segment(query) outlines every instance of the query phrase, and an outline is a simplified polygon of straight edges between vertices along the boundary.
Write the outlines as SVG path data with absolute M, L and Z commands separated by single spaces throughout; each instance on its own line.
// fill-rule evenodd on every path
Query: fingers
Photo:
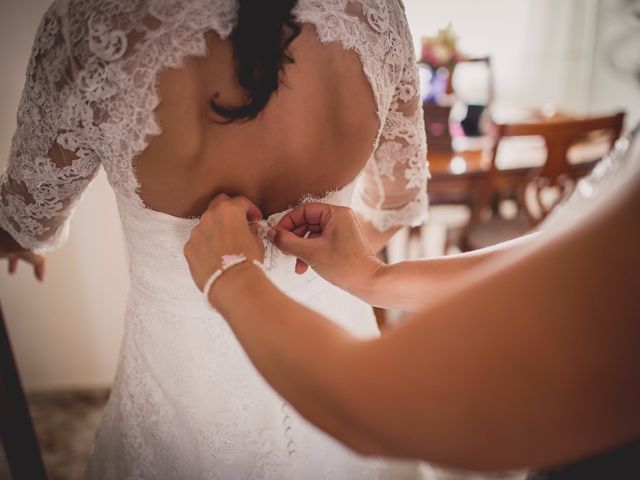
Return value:
M 224 193 L 220 193 L 220 194 L 215 195 L 210 202 L 207 209 L 211 209 L 216 207 L 220 204 L 230 199 L 231 197 Z
M 249 225 L 249 227 L 252 232 L 256 238 L 262 238 L 264 234 L 263 227 L 256 223 L 254 223 Z
M 36 277 L 40 282 L 44 281 L 45 272 L 45 268 L 46 264 L 44 256 L 40 256 L 40 260 L 34 267 L 34 273 Z
M 241 196 L 237 196 L 230 200 L 230 201 L 239 206 L 246 212 L 247 220 L 252 221 L 260 221 L 263 217 L 261 210 L 252 202 L 248 198 Z
M 307 263 L 302 260 L 298 258 L 299 259 L 296 259 L 295 271 L 296 273 L 301 275 L 307 272 L 307 271 L 309 267 Z
M 8 270 L 9 274 L 14 274 L 17 270 L 17 269 L 19 258 L 15 256 L 11 256 L 9 259 L 8 266 Z
M 261 210 L 252 202 L 247 197 L 241 196 L 231 197 L 223 192 L 214 196 L 210 203 L 209 202 L 208 210 L 217 208 L 217 207 L 226 202 L 230 202 L 239 207 L 246 212 L 247 221 L 257 221 L 262 219 L 263 217 Z
M 39 281 L 43 281 L 45 272 L 45 258 L 43 255 L 39 255 L 29 251 L 25 251 L 15 255 L 9 258 L 9 264 L 8 269 L 10 274 L 14 274 L 17 270 L 20 259 L 32 265 L 34 270 L 34 274 Z
M 308 230 L 321 232 L 334 212 L 338 207 L 331 205 L 316 203 L 307 203 L 297 207 L 283 217 L 279 222 L 277 227 L 284 230 L 293 231 L 304 226 Z
M 18 256 L 23 260 L 33 265 L 35 277 L 40 281 L 44 281 L 45 263 L 45 258 L 43 255 L 39 255 L 29 251 L 18 254 L 20 255 Z
M 300 237 L 308 238 L 306 236 L 311 236 L 316 237 L 321 235 L 322 231 L 322 227 L 318 225 L 302 225 L 294 228 L 291 232 Z
M 267 235 L 271 242 L 283 252 L 300 258 L 304 261 L 308 260 L 309 256 L 313 252 L 314 246 L 313 241 L 307 239 L 301 238 L 293 233 L 283 229 L 277 228 L 271 228 L 267 231 Z

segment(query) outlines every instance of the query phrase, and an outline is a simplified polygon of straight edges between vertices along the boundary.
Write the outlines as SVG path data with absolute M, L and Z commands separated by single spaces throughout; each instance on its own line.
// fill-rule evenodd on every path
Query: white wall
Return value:
M 525 106 L 552 103 L 567 107 L 580 108 L 580 101 L 575 99 L 572 92 L 586 91 L 587 76 L 581 70 L 581 66 L 588 55 L 582 38 L 593 19 L 593 0 L 482 0 L 449 0 L 445 2 L 428 2 L 421 0 L 405 0 L 407 13 L 414 36 L 417 41 L 422 35 L 431 34 L 451 22 L 459 36 L 461 50 L 465 53 L 474 56 L 490 54 L 494 64 L 498 102 Z
M 102 173 L 89 189 L 73 220 L 70 241 L 60 250 L 49 255 L 45 282 L 40 286 L 24 264 L 15 277 L 8 277 L 4 261 L 0 272 L 0 296 L 21 375 L 26 388 L 30 390 L 101 386 L 109 385 L 114 372 L 121 333 L 125 298 L 128 281 L 123 242 L 113 196 Z M 0 166 L 4 169 L 12 134 L 15 128 L 15 115 L 34 36 L 40 18 L 50 2 L 43 0 L 3 0 L 0 4 L 0 62 L 3 66 L 0 84 Z
M 0 268 L 0 293 L 23 380 L 28 389 L 39 389 L 108 385 L 114 372 L 121 333 L 125 296 L 128 283 L 123 242 L 113 196 L 102 173 L 89 189 L 72 222 L 71 239 L 61 250 L 49 255 L 47 280 L 40 286 L 25 267 L 12 279 Z M 610 8 L 617 0 L 586 0 L 406 0 L 407 12 L 414 35 L 431 34 L 451 20 L 459 33 L 464 50 L 472 54 L 490 53 L 496 61 L 498 100 L 512 104 L 537 105 L 552 102 L 577 109 L 609 109 L 619 105 L 634 109 L 636 118 L 640 105 L 637 86 L 620 76 L 603 70 L 602 62 L 593 60 L 593 51 L 602 52 L 605 41 L 616 33 L 620 16 Z M 48 0 L 1 0 L 0 5 L 0 63 L 3 67 L 0 84 L 0 168 L 4 164 L 15 125 L 15 114 L 34 35 L 40 17 L 48 4 Z M 601 17 L 598 29 L 594 22 Z M 594 67 L 593 83 L 590 73 Z
M 628 111 L 627 124 L 630 128 L 640 122 L 640 79 L 632 77 L 630 69 L 634 67 L 640 69 L 640 22 L 634 21 L 628 11 L 623 8 L 624 0 L 600 0 L 598 7 L 598 21 L 596 42 L 594 48 L 593 77 L 589 96 L 592 109 L 597 110 L 616 108 Z M 616 51 L 621 56 L 620 61 L 623 68 L 613 67 L 611 60 Z M 640 0 L 636 0 L 636 4 L 640 6 Z
M 539 106 L 550 104 L 579 113 L 601 113 L 623 108 L 627 110 L 632 124 L 640 117 L 640 87 L 629 75 L 613 71 L 607 63 L 608 47 L 624 26 L 633 23 L 628 13 L 621 10 L 622 0 L 452 0 L 445 1 L 405 0 L 406 10 L 417 46 L 421 35 L 431 35 L 451 21 L 459 36 L 462 51 L 472 55 L 491 54 L 495 66 L 497 102 L 510 105 Z

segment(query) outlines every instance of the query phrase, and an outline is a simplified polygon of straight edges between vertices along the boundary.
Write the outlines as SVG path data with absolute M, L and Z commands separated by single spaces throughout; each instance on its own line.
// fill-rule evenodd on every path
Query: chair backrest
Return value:
M 505 138 L 523 136 L 537 136 L 543 138 L 547 149 L 547 157 L 543 164 L 529 173 L 524 184 L 519 186 L 518 198 L 520 207 L 524 209 L 532 226 L 539 222 L 559 203 L 572 193 L 576 178 L 584 174 L 587 169 L 581 169 L 570 163 L 568 154 L 571 147 L 582 142 L 587 143 L 599 134 L 606 135 L 607 149 L 612 148 L 615 141 L 621 136 L 625 113 L 618 113 L 613 115 L 597 117 L 587 117 L 578 119 L 559 116 L 546 118 L 531 123 L 497 124 L 495 128 L 496 135 L 491 154 L 491 168 L 494 172 L 497 168 L 495 160 L 500 142 Z M 558 192 L 551 202 L 543 200 L 544 193 L 551 188 L 555 188 Z M 586 164 L 592 165 L 599 158 L 594 158 Z

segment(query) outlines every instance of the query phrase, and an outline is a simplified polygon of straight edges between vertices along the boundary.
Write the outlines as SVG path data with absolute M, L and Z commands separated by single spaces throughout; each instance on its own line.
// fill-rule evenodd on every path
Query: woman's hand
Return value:
M 264 246 L 257 225 L 251 225 L 249 221 L 257 221 L 262 219 L 262 215 L 259 209 L 248 199 L 240 196 L 232 198 L 225 194 L 219 194 L 213 198 L 208 208 L 202 216 L 198 225 L 192 230 L 191 235 L 184 248 L 184 253 L 189 265 L 192 276 L 198 288 L 202 290 L 205 283 L 212 273 L 221 267 L 222 255 L 244 254 L 249 262 L 253 260 L 264 261 Z
M 384 265 L 374 254 L 368 243 L 354 212 L 349 208 L 317 203 L 309 203 L 298 207 L 283 217 L 275 228 L 269 229 L 268 234 L 270 240 L 283 252 L 293 255 L 306 264 L 297 263 L 296 272 L 303 273 L 308 264 L 322 277 L 341 288 L 359 296 L 366 290 Z
M 33 266 L 34 274 L 39 281 L 43 281 L 45 270 L 45 257 L 30 251 L 23 248 L 5 231 L 0 228 L 0 258 L 8 259 L 8 270 L 10 274 L 14 274 L 17 270 L 19 262 L 23 261 Z

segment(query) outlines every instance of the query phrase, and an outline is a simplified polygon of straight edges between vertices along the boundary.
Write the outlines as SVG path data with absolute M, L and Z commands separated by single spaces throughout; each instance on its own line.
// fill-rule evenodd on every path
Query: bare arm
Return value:
M 318 204 L 305 204 L 295 209 L 281 220 L 277 229 L 268 232 L 275 245 L 286 253 L 297 256 L 327 280 L 372 305 L 409 311 L 418 311 L 439 298 L 439 292 L 448 284 L 457 284 L 473 269 L 491 259 L 495 259 L 509 252 L 513 253 L 531 242 L 536 233 L 482 250 L 452 256 L 422 260 L 400 262 L 392 265 L 385 265 L 376 258 L 374 249 L 368 241 L 368 229 L 359 216 L 347 208 Z M 313 233 L 311 239 L 302 238 L 307 232 Z
M 457 255 L 420 260 L 406 261 L 390 265 L 381 266 L 368 280 L 355 285 L 351 292 L 371 305 L 414 312 L 422 310 L 435 301 L 439 300 L 442 289 L 449 285 L 454 285 L 458 283 L 474 269 L 479 268 L 489 260 L 495 259 L 508 252 L 512 253 L 521 247 L 530 243 L 535 234 L 531 235 L 481 250 Z
M 572 459 L 640 436 L 640 323 L 638 319 L 640 301 L 635 293 L 640 282 L 640 228 L 637 219 L 640 197 L 636 191 L 635 201 L 620 212 L 510 258 L 505 258 L 473 272 L 462 285 L 445 288 L 437 303 L 379 340 L 359 347 L 362 357 L 352 365 L 363 397 L 375 398 L 377 402 L 363 402 L 350 412 L 372 428 L 370 435 L 384 444 L 383 453 L 423 458 L 442 463 L 480 469 L 495 469 L 548 465 Z
M 640 283 L 640 227 L 636 219 L 640 203 L 640 188 L 636 188 L 621 205 L 562 235 L 544 239 L 523 250 L 485 264 L 462 282 L 442 289 L 438 301 L 390 333 L 377 340 L 361 341 L 280 293 L 257 268 L 247 264 L 225 274 L 212 291 L 211 301 L 222 313 L 264 377 L 308 419 L 360 452 L 426 459 L 433 462 L 476 469 L 502 469 L 555 464 L 640 436 L 640 322 L 636 321 L 640 305 L 637 288 Z M 251 296 L 252 302 L 239 301 Z

